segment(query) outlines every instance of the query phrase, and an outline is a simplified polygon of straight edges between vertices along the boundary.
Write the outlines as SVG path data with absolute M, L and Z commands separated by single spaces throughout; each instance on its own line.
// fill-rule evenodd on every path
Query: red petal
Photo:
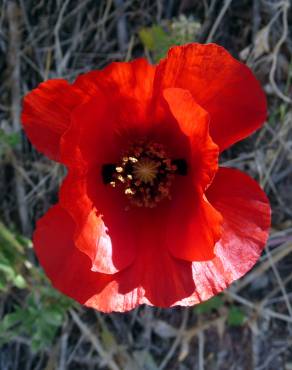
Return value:
M 124 295 L 124 303 L 120 310 L 129 309 L 138 304 L 146 303 L 160 307 L 169 307 L 178 301 L 193 294 L 195 287 L 192 277 L 192 267 L 190 262 L 177 260 L 171 256 L 167 250 L 163 247 L 157 248 L 156 245 L 151 245 L 152 240 L 144 232 L 141 236 L 143 241 L 136 260 L 129 268 L 115 275 L 116 283 L 118 287 L 118 294 L 114 291 L 111 300 L 119 299 L 119 296 Z M 90 306 L 96 307 L 95 296 L 85 303 Z M 124 305 L 127 301 L 127 309 Z
M 76 176 L 71 172 L 67 177 L 61 189 L 60 200 L 62 204 L 74 219 L 77 226 L 74 238 L 77 247 L 92 259 L 93 268 L 97 271 L 111 274 L 124 269 L 136 260 L 145 246 L 145 237 L 141 230 L 147 230 L 147 242 L 156 249 L 170 250 L 175 257 L 188 261 L 201 260 L 208 260 L 214 257 L 214 246 L 221 234 L 221 215 L 193 188 L 190 178 L 182 177 L 176 180 L 173 189 L 173 197 L 171 201 L 164 201 L 154 209 L 142 209 L 135 207 L 129 207 L 128 201 L 119 190 L 102 184 L 99 178 L 100 174 L 97 169 L 92 169 L 85 178 Z M 99 231 L 100 213 L 107 229 L 112 242 L 99 252 L 98 243 L 100 236 Z
M 209 114 L 197 104 L 192 97 L 189 91 L 177 88 L 170 88 L 163 91 L 163 94 L 169 105 L 171 111 L 183 133 L 189 138 L 191 149 L 191 163 L 189 163 L 189 170 L 194 180 L 194 182 L 203 192 L 211 182 L 218 167 L 218 147 L 212 140 L 209 135 Z
M 152 244 L 153 237 L 143 220 L 136 218 L 136 227 L 133 232 L 137 231 L 141 238 L 139 253 L 135 262 L 128 268 L 114 275 L 106 275 L 90 271 L 90 262 L 85 255 L 75 248 L 72 242 L 72 235 L 74 231 L 74 224 L 66 212 L 59 206 L 54 207 L 38 223 L 34 238 L 34 244 L 41 263 L 55 286 L 66 294 L 89 306 L 106 312 L 115 311 L 125 311 L 133 308 L 139 304 L 148 303 L 163 307 L 167 307 L 171 305 L 191 305 L 205 300 L 222 291 L 232 282 L 247 272 L 257 260 L 267 240 L 270 221 L 270 209 L 268 200 L 255 181 L 237 170 L 221 168 L 218 172 L 208 191 L 209 200 L 220 210 L 224 218 L 222 239 L 216 244 L 215 251 L 216 256 L 212 261 L 202 262 L 193 262 L 191 275 L 191 263 L 173 259 L 167 252 L 162 243 L 165 230 L 158 227 L 160 214 L 156 213 L 151 219 L 153 230 L 158 232 L 156 236 L 158 244 Z
M 81 91 L 64 80 L 50 80 L 40 84 L 37 88 L 33 90 L 25 96 L 23 102 L 22 121 L 25 132 L 35 147 L 50 158 L 56 160 L 60 159 L 59 148 L 60 138 L 68 128 L 70 124 L 70 115 L 72 110 L 86 99 L 86 95 Z
M 269 234 L 271 209 L 267 197 L 256 182 L 245 174 L 237 170 L 228 168 L 220 168 L 207 192 L 207 196 L 211 204 L 219 210 L 223 217 L 223 230 L 222 237 L 215 247 L 215 251 L 216 257 L 211 261 L 199 263 L 193 262 L 193 276 L 196 286 L 197 295 L 189 298 L 178 304 L 188 305 L 200 302 L 200 300 L 206 300 L 225 289 L 235 280 L 247 273 L 257 261 L 263 250 Z
M 145 209 L 143 213 L 138 210 L 133 209 L 128 218 L 132 227 L 129 231 L 135 238 L 137 250 L 137 254 L 133 263 L 126 269 L 114 275 L 118 286 L 118 295 L 124 295 L 126 301 L 133 306 L 133 301 L 139 304 L 147 303 L 162 307 L 168 307 L 180 300 L 191 295 L 195 289 L 192 277 L 192 266 L 191 262 L 178 260 L 171 256 L 166 247 L 165 240 L 165 233 L 168 227 L 167 220 L 163 219 L 163 215 L 159 209 Z M 91 300 L 87 301 L 87 305 L 96 305 L 94 296 Z M 113 292 L 112 300 L 118 298 L 116 292 Z M 112 230 L 113 235 L 116 230 Z M 123 248 L 119 244 L 118 248 Z
M 86 168 L 86 164 L 107 163 L 118 161 L 122 152 L 131 140 L 140 136 L 145 137 L 149 132 L 149 127 L 155 123 L 151 119 L 150 103 L 152 96 L 152 91 L 155 67 L 151 66 L 142 58 L 129 63 L 113 63 L 101 71 L 90 72 L 79 77 L 73 85 L 91 96 L 91 100 L 86 104 L 75 110 L 72 116 L 72 125 L 70 129 L 62 139 L 62 160 L 68 165 L 81 168 Z
M 209 259 L 213 256 L 214 245 L 220 234 L 220 215 L 201 196 L 197 196 L 195 187 L 187 190 L 191 198 L 178 191 L 176 199 L 182 199 L 173 202 L 176 206 L 171 208 L 171 213 L 168 206 L 165 216 L 158 205 L 158 211 L 160 215 L 160 221 L 157 225 L 162 231 L 177 225 L 176 212 L 181 212 L 181 218 L 186 221 L 180 226 L 176 237 L 157 241 L 157 230 L 152 230 L 150 218 L 143 218 L 143 209 L 130 212 L 124 210 L 128 207 L 126 198 L 121 194 L 119 189 L 114 189 L 102 183 L 101 172 L 101 166 L 106 163 L 117 163 L 122 153 L 122 145 L 128 145 L 128 141 L 119 131 L 120 119 L 119 110 L 113 109 L 111 99 L 96 87 L 94 91 L 95 97 L 75 110 L 72 115 L 72 124 L 70 128 L 62 138 L 62 160 L 78 174 L 67 178 L 61 190 L 61 205 L 66 208 L 77 224 L 77 228 L 74 239 L 77 247 L 91 258 L 94 268 L 98 271 L 111 274 L 120 271 L 133 262 L 136 252 L 140 249 L 141 239 L 139 234 L 134 233 L 133 219 L 137 217 L 143 219 L 152 237 L 152 245 L 158 245 L 163 244 L 166 249 L 169 245 L 175 256 L 186 260 Z M 217 147 L 208 139 L 207 121 L 205 125 L 196 132 L 197 136 L 201 135 L 201 156 L 194 155 L 194 164 L 203 168 L 201 179 L 204 187 L 210 181 L 209 177 L 212 169 L 217 166 L 217 157 L 214 165 L 209 158 L 213 155 L 207 156 L 213 151 L 217 156 Z M 99 253 L 96 241 L 100 238 L 99 227 L 101 214 L 111 237 L 111 243 Z M 182 147 L 180 141 L 185 145 L 179 152 L 186 151 L 185 146 L 187 140 L 183 139 L 178 142 L 179 130 L 175 131 L 176 122 L 169 124 L 176 142 L 176 146 Z M 188 226 L 195 222 L 200 229 L 195 241 L 199 244 L 194 248 L 193 235 Z M 167 127 L 162 125 L 157 125 L 153 131 L 159 138 L 165 131 L 168 135 Z M 180 248 L 181 241 L 186 239 L 186 248 Z M 207 157 L 208 163 L 200 160 Z M 208 145 L 207 152 L 203 144 Z M 68 174 L 73 173 L 71 168 Z M 198 176 L 198 170 L 194 176 Z M 164 235 L 168 234 L 167 230 Z
M 118 311 L 126 311 L 132 309 L 140 303 L 143 303 L 143 289 L 137 288 L 126 293 L 120 293 L 119 280 L 113 280 L 119 275 L 107 275 L 91 271 L 91 266 L 90 259 L 78 249 L 74 245 L 72 238 L 75 226 L 73 221 L 66 211 L 58 205 L 50 209 L 45 216 L 38 221 L 36 230 L 33 239 L 34 247 L 40 262 L 50 280 L 55 287 L 65 294 L 76 300 L 80 303 L 105 312 Z M 128 283 L 133 284 L 130 280 Z
M 83 303 L 95 294 L 98 294 L 110 280 L 110 276 L 92 272 L 89 258 L 75 247 L 72 240 L 75 226 L 73 221 L 62 207 L 56 205 L 49 210 L 37 223 L 37 227 L 33 237 L 34 247 L 40 262 L 46 273 L 55 287 L 81 303 Z
M 192 180 L 188 177 L 184 178 L 183 177 L 176 180 L 176 187 L 174 191 L 170 206 L 163 216 L 163 222 L 166 224 L 165 229 L 165 242 L 166 246 L 176 258 L 182 259 L 188 261 L 200 261 L 209 260 L 214 257 L 214 250 L 215 244 L 221 236 L 221 231 L 222 216 L 192 184 Z
M 133 125 L 135 126 L 144 124 L 149 125 L 149 118 L 151 117 L 150 102 L 152 97 L 154 76 L 155 72 L 155 66 L 150 65 L 147 60 L 142 58 L 129 62 L 118 62 L 112 63 L 102 70 L 93 71 L 80 76 L 76 81 L 74 85 L 94 97 L 98 91 L 102 91 L 104 95 L 108 97 L 112 103 L 112 107 L 117 113 L 120 125 L 124 123 L 127 127 Z
M 186 179 L 177 180 L 181 184 L 174 190 L 178 193 L 173 197 L 171 209 L 164 218 L 168 226 L 167 231 L 167 244 L 170 250 L 175 257 L 189 261 L 204 260 L 211 260 L 214 256 L 214 248 L 216 241 L 221 237 L 221 216 L 208 202 L 202 195 L 206 188 L 211 183 L 218 166 L 218 146 L 214 144 L 209 135 L 209 114 L 197 104 L 187 90 L 176 88 L 170 88 L 163 91 L 165 98 L 169 105 L 170 110 L 175 118 L 182 132 L 188 137 L 191 148 L 191 154 L 190 163 L 188 163 L 188 175 Z
M 214 44 L 202 45 L 194 43 L 171 48 L 166 59 L 162 60 L 158 66 L 154 85 L 155 91 L 162 91 L 166 88 L 177 87 L 189 90 L 198 104 L 209 113 L 211 118 L 210 127 L 210 135 L 219 146 L 221 151 L 238 141 L 244 138 L 260 127 L 266 119 L 266 98 L 258 82 L 248 67 L 236 60 L 223 48 Z
M 91 271 L 90 260 L 74 246 L 72 239 L 74 232 L 74 222 L 63 208 L 58 205 L 49 210 L 47 214 L 38 221 L 36 230 L 33 238 L 34 246 L 38 257 L 46 273 L 56 288 L 83 304 L 105 312 L 130 310 L 142 303 L 150 303 L 163 307 L 167 307 L 176 301 L 190 295 L 194 289 L 191 271 L 191 263 L 174 260 L 164 249 L 157 250 L 148 244 L 147 229 L 146 231 L 143 248 L 136 263 L 127 269 L 114 275 L 106 275 Z
M 238 170 L 227 168 L 220 168 L 212 184 L 206 194 L 211 204 L 223 214 L 223 234 L 216 254 L 221 257 L 222 261 L 226 265 L 233 268 L 235 274 L 240 276 L 247 272 L 259 257 L 264 247 L 268 237 L 270 222 L 271 211 L 268 199 L 255 180 Z
M 96 95 L 87 102 L 81 105 L 75 109 L 71 116 L 71 126 L 63 136 L 61 142 L 61 161 L 69 167 L 73 167 L 85 173 L 88 167 L 98 164 L 113 163 L 118 160 L 116 153 L 120 154 L 120 137 L 116 131 L 116 126 L 117 118 L 115 110 L 111 105 L 111 101 L 105 97 L 100 90 Z
M 89 173 L 87 177 L 77 175 L 70 171 L 61 188 L 60 195 L 60 201 L 62 205 L 69 213 L 76 223 L 76 229 L 74 235 L 74 241 L 76 246 L 92 260 L 92 270 L 109 274 L 113 274 L 129 266 L 133 261 L 136 255 L 136 247 L 134 238 L 124 211 L 125 207 L 122 196 L 119 191 L 103 184 L 101 180 L 101 170 L 99 167 L 95 173 L 95 169 Z M 98 200 L 94 204 L 87 194 L 93 191 L 98 195 Z
M 62 138 L 62 161 L 69 166 L 69 174 L 62 186 L 60 196 L 60 201 L 62 205 L 70 214 L 77 226 L 74 237 L 75 244 L 80 250 L 88 255 L 92 261 L 92 268 L 97 271 L 110 274 L 116 273 L 131 264 L 136 254 L 136 246 L 124 212 L 123 195 L 119 189 L 114 189 L 108 185 L 104 185 L 102 179 L 102 165 L 109 163 L 117 163 L 122 153 L 122 145 L 120 135 L 115 131 L 118 120 L 115 110 L 109 105 L 110 101 L 100 91 L 96 90 L 94 98 L 76 109 L 72 115 L 72 124 L 70 128 Z M 111 243 L 99 244 L 100 235 L 101 215 L 109 230 Z M 89 197 L 88 192 L 95 193 L 94 197 Z

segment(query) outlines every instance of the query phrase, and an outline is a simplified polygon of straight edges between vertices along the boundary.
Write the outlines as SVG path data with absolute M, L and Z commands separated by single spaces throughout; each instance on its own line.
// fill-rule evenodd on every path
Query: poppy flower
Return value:
M 270 207 L 266 196 L 255 181 L 239 170 L 218 166 L 218 157 L 221 152 L 261 127 L 266 117 L 266 99 L 261 87 L 248 67 L 234 59 L 225 49 L 214 44 L 203 45 L 194 43 L 171 48 L 166 58 L 154 67 L 143 58 L 125 63 L 112 63 L 102 70 L 93 71 L 80 76 L 71 84 L 62 79 L 54 79 L 42 83 L 24 98 L 22 121 L 26 134 L 36 148 L 50 158 L 65 165 L 68 172 L 59 192 L 59 203 L 51 208 L 38 222 L 33 238 L 34 247 L 41 264 L 56 288 L 83 304 L 105 312 L 130 310 L 142 303 L 163 307 L 178 305 L 187 306 L 199 303 L 220 292 L 247 272 L 257 261 L 267 240 L 270 223 Z

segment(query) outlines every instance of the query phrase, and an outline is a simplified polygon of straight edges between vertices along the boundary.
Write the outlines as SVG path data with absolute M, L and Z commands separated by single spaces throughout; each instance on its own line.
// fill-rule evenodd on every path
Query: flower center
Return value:
M 187 162 L 183 159 L 178 159 L 174 160 L 170 159 L 162 145 L 157 143 L 151 142 L 147 144 L 139 143 L 132 145 L 128 151 L 123 155 L 121 161 L 117 164 L 105 164 L 102 168 L 102 175 L 104 183 L 116 188 L 121 188 L 124 193 L 132 204 L 141 207 L 154 208 L 162 199 L 171 199 L 170 188 L 175 174 L 187 175 Z

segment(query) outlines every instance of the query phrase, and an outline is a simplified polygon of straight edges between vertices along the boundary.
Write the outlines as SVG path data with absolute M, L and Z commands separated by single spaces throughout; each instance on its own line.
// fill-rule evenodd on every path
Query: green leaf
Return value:
M 2 129 L 0 129 L 0 143 L 5 144 L 11 147 L 13 147 L 17 146 L 20 142 L 20 134 L 18 133 L 7 133 Z
M 153 36 L 151 30 L 152 29 L 146 28 L 142 28 L 138 33 L 140 39 L 142 43 L 148 50 L 153 51 L 154 47 L 154 41 Z
M 12 340 L 17 336 L 24 337 L 30 341 L 32 349 L 37 351 L 50 346 L 54 340 L 65 319 L 68 309 L 74 305 L 73 301 L 59 293 L 50 285 L 42 270 L 32 265 L 26 258 L 26 249 L 31 242 L 27 241 L 10 230 L 0 221 L 0 291 L 6 291 L 13 286 L 22 289 L 28 288 L 28 282 L 31 289 L 21 296 L 25 298 L 18 304 L 10 308 L 10 312 L 5 315 L 0 322 L 0 345 Z
M 166 55 L 169 48 L 174 45 L 180 45 L 191 42 L 195 41 L 200 28 L 200 24 L 193 19 L 183 16 L 176 19 L 171 20 L 173 21 L 167 21 L 163 22 L 163 27 L 159 24 L 154 25 L 150 27 L 146 27 L 141 29 L 138 33 L 140 39 L 145 48 L 150 51 L 155 62 L 157 62 Z
M 20 322 L 22 317 L 21 316 L 19 313 L 20 312 L 14 312 L 5 315 L 0 325 L 0 335 L 11 328 L 13 326 L 19 322 Z
M 154 51 L 165 42 L 167 41 L 168 37 L 167 33 L 165 32 L 161 26 L 157 25 L 153 25 L 152 27 L 144 28 L 140 29 L 138 33 L 141 41 L 146 48 L 151 51 Z
M 239 308 L 235 306 L 232 306 L 229 311 L 227 319 L 227 322 L 229 326 L 242 326 L 244 322 L 246 317 L 244 311 L 243 311 Z
M 22 254 L 24 253 L 24 249 L 22 245 L 18 242 L 13 233 L 0 221 L 0 241 L 1 247 L 3 244 L 3 247 L 10 247 Z
M 14 277 L 14 271 L 12 267 L 4 263 L 1 263 L 0 261 L 0 273 L 1 271 L 8 281 L 11 281 Z
M 18 276 L 17 274 L 13 280 L 13 283 L 17 288 L 22 289 L 26 288 L 27 286 L 27 284 L 25 280 L 22 275 L 18 274 Z
M 213 310 L 218 310 L 223 304 L 224 306 L 224 302 L 220 296 L 215 296 L 207 301 L 200 304 L 195 307 L 195 311 L 200 314 L 205 313 L 209 313 Z

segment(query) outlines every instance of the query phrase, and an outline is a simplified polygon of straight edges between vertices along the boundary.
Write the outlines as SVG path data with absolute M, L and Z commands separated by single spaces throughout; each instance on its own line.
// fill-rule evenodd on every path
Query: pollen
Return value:
M 175 174 L 182 174 L 180 168 L 184 169 L 181 163 L 186 167 L 186 161 L 182 160 L 172 160 L 167 153 L 163 145 L 151 142 L 147 143 L 139 142 L 130 146 L 128 151 L 123 154 L 119 163 L 104 165 L 102 171 L 104 183 L 121 190 L 128 199 L 130 204 L 140 207 L 154 208 L 163 200 L 171 199 L 171 187 Z
M 139 162 L 138 161 L 138 159 L 134 157 L 133 158 L 132 156 L 128 158 L 130 162 L 131 161 L 133 163 Z

